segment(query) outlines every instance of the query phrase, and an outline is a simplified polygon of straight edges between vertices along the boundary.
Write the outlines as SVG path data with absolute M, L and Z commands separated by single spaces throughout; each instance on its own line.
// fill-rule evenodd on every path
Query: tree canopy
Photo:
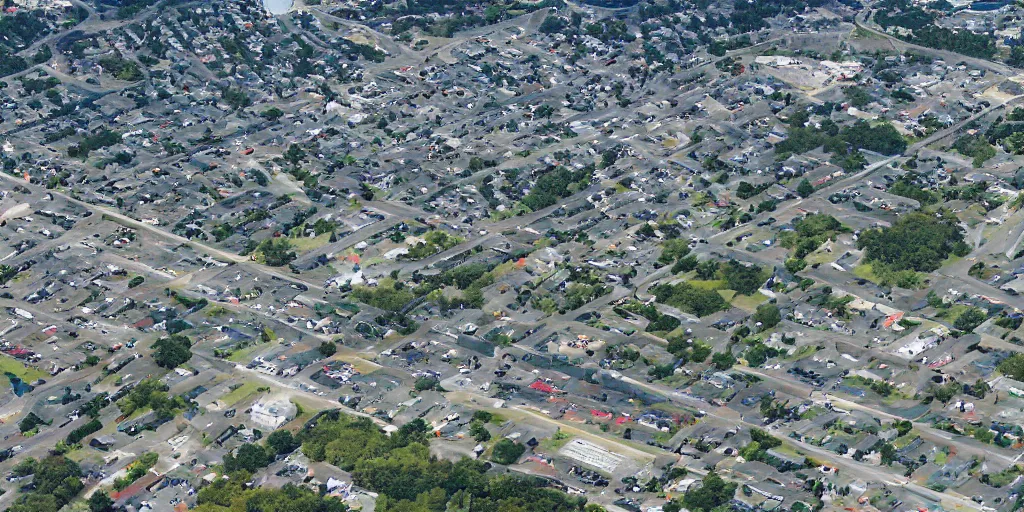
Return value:
M 586 503 L 584 498 L 574 497 L 547 487 L 543 480 L 521 476 L 493 476 L 487 473 L 487 463 L 466 458 L 453 462 L 432 456 L 428 447 L 426 424 L 419 419 L 404 425 L 390 436 L 383 434 L 369 419 L 344 417 L 339 414 L 319 419 L 315 426 L 302 431 L 299 436 L 304 454 L 314 461 L 326 461 L 352 472 L 353 482 L 380 494 L 376 510 L 383 512 L 431 512 L 439 510 L 455 510 L 469 512 L 486 512 L 498 510 L 512 510 L 528 512 L 582 512 Z M 505 453 L 498 442 L 494 453 Z M 522 454 L 522 445 L 518 445 L 516 459 Z
M 1014 354 L 1001 361 L 997 368 L 1001 373 L 1013 379 L 1020 381 L 1024 381 L 1024 354 L 1018 353 L 1014 353 Z
M 176 368 L 191 359 L 192 355 L 190 348 L 192 344 L 191 339 L 184 335 L 179 334 L 175 334 L 158 340 L 154 344 L 154 359 L 158 366 L 170 369 Z
M 727 504 L 733 499 L 737 487 L 736 483 L 725 482 L 715 471 L 710 471 L 703 479 L 699 487 L 689 489 L 681 499 L 675 499 L 671 501 L 663 508 L 665 512 L 680 512 L 684 507 L 692 512 L 709 512 L 723 505 Z
M 684 282 L 674 284 L 660 284 L 650 289 L 655 296 L 657 302 L 667 304 L 688 313 L 703 317 L 729 308 L 728 302 L 716 291 L 696 287 Z
M 910 270 L 922 272 L 930 272 L 938 269 L 943 261 L 952 254 L 963 256 L 970 252 L 970 247 L 964 242 L 964 236 L 955 216 L 945 210 L 936 215 L 920 213 L 911 213 L 901 216 L 890 228 L 872 229 L 862 232 L 858 240 L 858 247 L 865 250 L 865 257 L 868 261 L 880 263 L 895 271 Z
M 81 478 L 81 470 L 77 463 L 61 455 L 54 455 L 41 460 L 35 467 L 33 482 L 35 489 L 19 497 L 7 511 L 11 512 L 55 512 L 73 500 L 84 487 Z

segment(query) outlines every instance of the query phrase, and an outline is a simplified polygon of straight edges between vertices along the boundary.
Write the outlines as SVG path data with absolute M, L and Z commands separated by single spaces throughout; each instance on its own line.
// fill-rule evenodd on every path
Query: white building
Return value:
M 258 402 L 251 407 L 251 421 L 261 426 L 271 429 L 277 429 L 295 417 L 297 413 L 297 407 L 291 402 L 284 400 L 274 401 Z

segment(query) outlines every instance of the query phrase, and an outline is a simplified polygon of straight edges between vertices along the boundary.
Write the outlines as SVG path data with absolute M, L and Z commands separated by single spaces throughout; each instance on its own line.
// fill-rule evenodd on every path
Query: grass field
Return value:
M 970 308 L 970 306 L 959 304 L 954 304 L 949 307 L 942 310 L 937 314 L 937 317 L 945 319 L 950 322 L 954 322 L 958 317 Z
M 819 249 L 808 255 L 804 258 L 808 265 L 819 264 L 828 264 L 834 262 L 837 258 L 837 254 L 824 251 Z
M 893 446 L 898 449 L 904 448 L 909 445 L 915 439 L 920 435 L 912 429 L 908 434 L 899 437 L 892 441 Z
M 797 361 L 808 357 L 812 355 L 818 351 L 817 347 L 813 345 L 806 345 L 801 347 L 794 353 L 792 355 L 785 358 L 788 361 Z
M 859 27 L 855 27 L 851 33 L 851 37 L 855 39 L 866 39 L 885 40 L 884 36 L 869 31 L 858 26 Z
M 319 407 L 315 406 L 309 402 L 304 400 L 300 397 L 294 397 L 289 400 L 297 406 L 298 415 L 282 427 L 289 430 L 296 430 L 301 427 L 318 412 L 321 411 Z
M 257 351 L 267 347 L 267 343 L 259 342 L 254 345 L 237 350 L 231 353 L 227 358 L 227 360 L 237 363 L 249 363 Z
M 856 266 L 853 270 L 853 274 L 858 277 L 873 282 L 878 283 L 878 277 L 874 274 L 871 263 L 863 263 Z
M 259 386 L 255 383 L 250 381 L 246 381 L 239 387 L 221 397 L 220 400 L 225 406 L 230 406 L 246 398 L 256 392 L 256 390 Z
M 0 355 L 0 373 L 11 373 L 17 376 L 24 381 L 30 383 L 38 379 L 48 377 L 47 373 L 32 367 L 27 367 L 17 360 L 11 357 L 4 355 Z
M 330 232 L 313 237 L 309 237 L 305 236 L 292 238 L 288 239 L 294 249 L 298 253 L 303 253 L 323 246 L 330 242 Z
M 725 280 L 690 280 L 686 282 L 696 288 L 707 290 L 723 290 L 726 286 Z
M 567 444 L 573 437 L 565 433 L 558 429 L 552 437 L 541 440 L 539 447 L 544 451 L 552 453 L 556 452 Z
M 338 359 L 352 365 L 360 374 L 367 375 L 377 370 L 382 367 L 372 362 L 350 354 L 343 354 L 334 358 Z
M 737 294 L 731 299 L 731 304 L 736 307 L 750 312 L 755 311 L 757 307 L 768 299 L 767 297 L 759 292 L 757 292 L 749 296 Z

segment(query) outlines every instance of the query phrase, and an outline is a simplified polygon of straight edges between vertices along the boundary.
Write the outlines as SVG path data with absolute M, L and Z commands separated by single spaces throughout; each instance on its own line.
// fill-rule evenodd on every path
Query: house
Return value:
M 151 488 L 162 480 L 163 476 L 152 472 L 148 472 L 122 491 L 113 493 L 111 497 L 117 507 L 123 506 L 127 504 L 129 500 L 142 492 Z
M 116 440 L 113 436 L 109 435 L 94 437 L 89 443 L 90 446 L 99 450 L 103 451 L 107 451 L 115 444 Z
M 253 423 L 275 430 L 295 417 L 297 412 L 297 407 L 289 401 L 285 400 L 276 400 L 278 401 L 258 402 L 252 406 L 250 417 Z
M 540 380 L 537 380 L 531 384 L 529 388 L 543 393 L 552 394 L 558 392 L 557 388 Z
M 778 460 L 782 464 L 794 467 L 803 467 L 805 458 L 781 452 L 773 448 L 766 451 L 766 453 L 770 456 Z

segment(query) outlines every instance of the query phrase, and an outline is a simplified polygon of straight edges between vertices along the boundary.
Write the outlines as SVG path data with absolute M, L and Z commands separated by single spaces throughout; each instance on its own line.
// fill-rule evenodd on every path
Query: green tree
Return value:
M 267 453 L 266 449 L 257 444 L 247 443 L 239 447 L 235 455 L 228 454 L 224 456 L 223 460 L 225 471 L 229 472 L 242 471 L 246 471 L 252 473 L 266 466 L 271 462 L 271 458 Z
M 769 329 L 779 324 L 782 320 L 781 312 L 775 304 L 766 303 L 759 306 L 753 316 L 754 321 L 762 323 L 762 329 Z
M 324 341 L 318 346 L 318 351 L 324 358 L 328 358 L 334 355 L 337 351 L 337 347 L 335 343 L 330 341 Z
M 158 340 L 154 344 L 154 360 L 158 366 L 170 369 L 176 368 L 191 359 L 192 353 L 190 349 L 192 342 L 190 338 L 181 334 L 175 334 Z
M 962 312 L 956 319 L 953 324 L 953 327 L 958 330 L 969 333 L 973 331 L 977 327 L 986 320 L 986 314 L 981 308 L 973 307 Z
M 757 367 L 764 364 L 769 358 L 778 356 L 778 351 L 762 343 L 758 342 L 750 347 L 745 353 L 744 356 L 749 366 L 753 367 Z
M 57 512 L 61 507 L 55 496 L 36 492 L 31 492 L 18 498 L 14 505 L 7 509 L 7 512 Z
M 699 263 L 696 268 L 696 278 L 703 280 L 711 280 L 715 279 L 719 270 L 719 263 L 714 260 L 706 260 L 706 261 Z
M 896 448 L 890 443 L 884 443 L 880 449 L 881 460 L 882 464 L 887 465 L 891 465 L 897 459 L 898 455 Z
M 963 256 L 970 252 L 970 247 L 965 243 L 963 233 L 955 216 L 946 210 L 936 215 L 921 213 L 910 213 L 899 217 L 891 227 L 879 229 L 870 229 L 862 232 L 857 241 L 858 247 L 865 250 L 865 259 L 884 265 L 893 271 L 911 270 L 921 272 L 931 272 L 938 269 L 942 262 L 952 254 Z
M 291 432 L 284 430 L 276 430 L 269 435 L 266 442 L 268 447 L 276 455 L 286 455 L 292 452 L 299 447 L 300 443 L 294 437 Z
M 38 465 L 38 461 L 31 457 L 27 457 L 14 466 L 12 470 L 12 475 L 19 477 L 25 477 L 34 474 Z
M 972 163 L 974 167 L 980 167 L 989 159 L 996 155 L 995 147 L 989 143 L 987 138 L 982 134 L 977 134 L 973 135 L 964 135 L 958 138 L 951 147 L 960 153 L 973 159 Z
M 787 271 L 791 273 L 795 274 L 801 271 L 806 268 L 807 264 L 806 260 L 799 258 L 789 258 L 785 260 L 784 265 Z
M 672 285 L 668 284 L 660 284 L 650 289 L 655 296 L 657 302 L 667 304 L 688 313 L 703 317 L 729 308 L 729 304 L 717 291 L 693 286 L 684 282 Z
M 761 287 L 767 278 L 766 274 L 759 266 L 751 264 L 745 265 L 735 260 L 731 260 L 723 267 L 723 274 L 728 287 L 738 293 L 745 295 L 752 295 Z
M 736 360 L 734 356 L 729 352 L 717 352 L 712 355 L 712 363 L 717 370 L 722 371 L 727 370 L 735 364 Z
M 19 424 L 19 429 L 21 433 L 29 432 L 39 426 L 50 424 L 45 421 L 34 413 L 30 411 L 22 420 Z
M 292 244 L 284 237 L 264 239 L 257 247 L 256 252 L 259 256 L 256 256 L 257 260 L 274 267 L 283 266 L 295 260 L 296 254 L 292 249 Z
M 936 400 L 944 404 L 946 404 L 955 397 L 962 391 L 963 387 L 962 385 L 954 380 L 952 380 L 944 384 L 932 386 L 932 392 Z
M 733 499 L 737 487 L 736 483 L 725 482 L 713 469 L 703 479 L 700 487 L 688 490 L 683 497 L 682 504 L 692 512 L 709 512 L 716 508 L 729 503 Z
M 1019 45 L 1015 45 L 1012 49 L 1008 58 L 1007 59 L 1007 63 L 1012 66 L 1020 68 L 1024 66 L 1024 46 Z
M 1014 354 L 1001 361 L 997 367 L 998 370 L 1003 374 L 1013 379 L 1020 381 L 1024 381 L 1024 354 L 1018 353 L 1014 353 Z
M 806 198 L 810 196 L 815 190 L 812 184 L 806 179 L 802 179 L 798 185 L 796 191 L 801 197 Z
M 477 420 L 471 422 L 469 429 L 469 433 L 476 441 L 481 443 L 490 440 L 491 436 L 490 432 L 486 428 L 484 422 Z
M 525 446 L 522 445 L 506 438 L 503 438 L 496 443 L 492 450 L 491 459 L 497 463 L 507 465 L 515 463 L 525 451 Z
M 276 107 L 272 107 L 263 111 L 260 115 L 266 119 L 271 121 L 275 121 L 284 115 L 283 111 Z
M 544 19 L 539 28 L 539 31 L 546 34 L 552 34 L 560 32 L 568 26 L 568 23 L 562 18 L 549 15 Z
M 485 21 L 489 24 L 493 24 L 500 20 L 503 14 L 504 14 L 504 10 L 501 5 L 492 4 L 487 7 L 484 12 L 484 17 Z
M 27 512 L 56 511 L 73 500 L 84 487 L 80 479 L 81 471 L 77 463 L 61 455 L 53 455 L 40 461 L 36 468 L 33 479 L 35 489 L 31 492 L 20 497 L 14 505 L 7 510 L 13 512 Z
M 658 259 L 658 263 L 667 264 L 677 261 L 689 255 L 691 251 L 688 241 L 679 238 L 666 240 L 662 245 L 662 251 Z

